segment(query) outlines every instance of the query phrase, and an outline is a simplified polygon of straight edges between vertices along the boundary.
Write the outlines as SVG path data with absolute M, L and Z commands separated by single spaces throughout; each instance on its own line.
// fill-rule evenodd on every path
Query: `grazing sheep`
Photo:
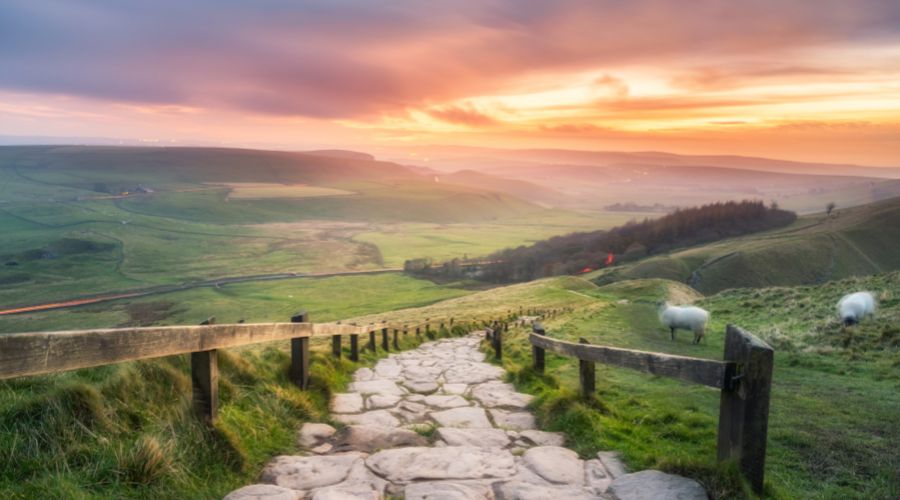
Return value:
M 666 303 L 661 305 L 659 317 L 662 324 L 670 329 L 671 339 L 675 340 L 675 331 L 680 328 L 693 331 L 694 335 L 693 343 L 697 344 L 705 335 L 705 329 L 709 319 L 709 313 L 705 310 L 698 307 L 690 306 L 673 306 Z
M 874 313 L 876 308 L 876 303 L 873 295 L 869 292 L 862 291 L 846 295 L 838 302 L 837 307 L 840 317 L 843 322 L 844 326 L 850 326 L 858 323 L 865 317 Z

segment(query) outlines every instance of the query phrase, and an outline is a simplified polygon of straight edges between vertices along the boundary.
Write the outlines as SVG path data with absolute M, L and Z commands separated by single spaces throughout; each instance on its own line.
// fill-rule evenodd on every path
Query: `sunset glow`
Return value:
M 274 2 L 37 2 L 13 0 L 0 8 L 0 135 L 123 139 L 176 144 L 217 144 L 295 149 L 322 147 L 399 148 L 411 143 L 520 147 L 562 147 L 598 150 L 663 150 L 682 153 L 747 154 L 803 160 L 898 165 L 900 157 L 900 3 L 888 1 L 727 2 L 703 1 L 686 8 L 679 2 L 646 1 L 474 2 L 463 7 L 457 2 Z

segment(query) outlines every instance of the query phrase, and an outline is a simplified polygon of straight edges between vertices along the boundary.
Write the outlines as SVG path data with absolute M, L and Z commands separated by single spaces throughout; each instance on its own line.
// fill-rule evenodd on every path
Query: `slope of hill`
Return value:
M 491 175 L 471 170 L 462 170 L 449 174 L 435 176 L 442 182 L 505 193 L 531 202 L 539 202 L 551 204 L 557 204 L 565 199 L 565 195 L 555 190 L 530 182 L 513 178 Z
M 838 211 L 829 217 L 821 214 L 802 218 L 787 228 L 732 239 L 675 252 L 596 272 L 591 275 L 595 282 L 603 284 L 625 279 L 644 278 L 664 278 L 684 282 L 707 294 L 729 288 L 796 285 L 822 283 L 827 281 L 900 269 L 900 252 L 895 248 L 900 239 L 900 197 L 889 200 Z

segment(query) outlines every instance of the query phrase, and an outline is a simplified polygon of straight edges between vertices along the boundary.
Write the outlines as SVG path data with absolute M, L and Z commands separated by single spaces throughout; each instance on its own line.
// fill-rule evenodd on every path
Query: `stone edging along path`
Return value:
M 501 381 L 504 369 L 484 362 L 485 354 L 477 349 L 484 332 L 474 332 L 466 337 L 439 340 L 380 360 L 373 369 L 358 368 L 347 393 L 336 394 L 330 404 L 334 419 L 347 425 L 339 430 L 322 423 L 306 423 L 297 437 L 306 455 L 276 457 L 263 470 L 259 483 L 232 491 L 225 500 L 292 500 L 309 498 L 319 500 L 399 498 L 444 500 L 481 499 L 561 500 L 576 499 L 707 499 L 704 489 L 693 480 L 656 471 L 645 471 L 629 474 L 614 453 L 600 452 L 595 459 L 583 460 L 564 446 L 565 435 L 537 430 L 534 417 L 526 408 L 532 397 L 515 391 L 512 385 Z

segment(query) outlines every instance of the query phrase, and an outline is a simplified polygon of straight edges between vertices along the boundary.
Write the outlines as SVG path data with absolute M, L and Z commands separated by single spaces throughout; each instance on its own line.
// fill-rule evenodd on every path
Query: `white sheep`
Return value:
M 693 343 L 698 344 L 705 334 L 705 330 L 709 320 L 709 313 L 705 310 L 701 308 L 693 306 L 672 306 L 666 302 L 661 305 L 659 317 L 662 324 L 670 329 L 671 339 L 675 340 L 675 331 L 680 328 L 693 331 L 694 335 Z
M 858 323 L 865 317 L 874 313 L 876 308 L 876 302 L 873 296 L 870 292 L 863 291 L 854 293 L 848 294 L 841 298 L 837 305 L 838 312 L 842 321 L 845 326 L 850 326 Z

